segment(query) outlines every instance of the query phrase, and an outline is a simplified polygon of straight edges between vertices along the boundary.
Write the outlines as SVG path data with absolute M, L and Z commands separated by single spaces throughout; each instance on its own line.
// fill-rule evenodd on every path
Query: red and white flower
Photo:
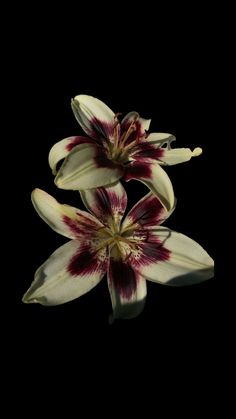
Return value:
M 76 299 L 90 290 L 99 283 L 106 273 L 113 309 L 113 318 L 131 318 L 136 316 L 143 310 L 146 294 L 146 280 L 169 285 L 179 286 L 199 283 L 212 277 L 214 263 L 212 259 L 202 247 L 194 241 L 183 235 L 160 225 L 170 214 L 157 198 L 150 192 L 134 206 L 122 221 L 127 206 L 127 196 L 122 184 L 118 182 L 111 187 L 86 190 L 81 192 L 82 199 L 90 214 L 70 206 L 60 204 L 52 197 L 40 189 L 35 189 L 32 194 L 33 205 L 38 213 L 52 229 L 73 240 L 68 242 L 55 251 L 50 257 L 36 272 L 34 281 L 22 299 L 26 303 L 39 303 L 45 305 L 57 305 Z
M 161 166 L 177 164 L 191 159 L 191 157 L 200 155 L 202 151 L 199 147 L 192 151 L 188 148 L 171 149 L 170 144 L 176 137 L 167 133 L 147 133 L 151 120 L 142 119 L 137 112 L 129 112 L 120 123 L 117 116 L 110 108 L 101 101 L 93 97 L 85 95 L 78 95 L 72 102 L 72 108 L 76 118 L 88 137 L 76 136 L 64 139 L 53 146 L 49 154 L 49 163 L 55 175 L 57 164 L 60 160 L 65 159 L 55 178 L 55 182 L 58 187 L 64 189 L 81 190 L 110 185 L 122 178 L 127 181 L 134 179 L 141 181 L 159 198 L 167 210 L 172 209 L 174 202 L 174 194 L 172 185 L 168 176 Z

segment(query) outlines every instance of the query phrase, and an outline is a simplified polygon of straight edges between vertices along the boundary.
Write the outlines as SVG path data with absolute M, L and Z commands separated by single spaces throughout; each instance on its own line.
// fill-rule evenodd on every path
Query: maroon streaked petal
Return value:
M 171 149 L 171 143 L 177 139 L 173 135 L 166 133 L 152 133 L 148 135 L 146 140 L 149 145 L 155 148 L 159 148 L 161 154 L 157 157 L 159 161 L 159 164 L 168 165 L 173 165 L 189 161 L 192 157 L 196 157 L 202 154 L 202 149 L 198 147 L 192 151 L 188 148 L 177 148 Z M 136 154 L 134 148 L 134 156 L 139 156 L 139 152 Z M 147 154 L 149 158 L 152 156 Z M 141 148 L 143 146 L 140 144 Z
M 147 243 L 143 242 L 141 251 L 130 255 L 130 262 L 139 273 L 149 280 L 169 285 L 178 286 L 189 285 L 196 284 L 211 278 L 214 276 L 214 261 L 200 245 L 193 240 L 184 235 L 159 226 L 156 231 L 152 231 L 147 239 Z M 158 241 L 161 244 L 158 246 Z
M 108 283 L 113 309 L 113 319 L 124 318 L 134 318 L 140 314 L 144 307 L 146 295 L 146 280 L 134 270 L 128 262 L 119 258 L 117 247 L 115 245 L 111 250 L 108 272 Z
M 55 182 L 58 187 L 63 189 L 80 190 L 89 189 L 111 184 L 112 184 L 122 177 L 124 171 L 123 166 L 115 163 L 108 159 L 103 148 L 93 144 L 81 144 L 73 149 L 67 157 L 61 167 L 55 179 Z
M 129 227 L 129 225 L 136 224 L 143 228 L 147 228 L 154 227 L 162 223 L 170 214 L 165 208 L 157 197 L 151 192 L 145 196 L 130 210 L 125 219 L 122 225 L 123 230 Z
M 112 141 L 113 143 L 114 137 L 115 118 L 113 119 L 111 123 L 109 123 L 103 120 L 99 120 L 95 117 L 91 119 L 91 127 L 90 136 L 95 140 L 99 142 L 100 140 L 102 143 L 102 138 L 107 139 Z
M 135 160 L 129 163 L 125 168 L 124 180 L 126 181 L 130 181 L 132 179 L 143 179 L 141 178 L 147 179 L 151 179 L 152 175 L 152 171 L 151 162 L 148 161 L 144 159 L 143 160 L 139 159 L 138 161 Z
M 67 215 L 63 215 L 63 221 L 68 228 L 74 236 L 74 238 L 87 237 L 85 238 L 91 237 L 95 237 L 97 236 L 97 232 L 103 227 L 103 225 L 100 221 L 96 219 L 90 214 L 84 211 L 76 210 L 75 208 L 76 211 L 75 218 L 68 217 Z
M 143 158 L 146 159 L 151 158 L 149 159 L 159 160 L 164 154 L 165 150 L 154 144 L 152 144 L 146 141 L 144 143 L 144 141 L 139 144 L 131 151 L 130 156 L 135 159 Z
M 138 120 L 139 118 L 139 114 L 137 112 L 133 111 L 131 112 L 129 112 L 122 120 L 120 125 L 121 129 L 121 134 L 122 134 L 128 130 L 130 126 L 133 122 Z
M 176 138 L 174 135 L 173 135 L 169 133 L 164 133 L 161 132 L 157 133 L 151 133 L 147 135 L 147 141 L 152 144 L 157 146 L 162 147 L 165 145 L 166 145 L 168 149 L 170 148 L 170 144 L 177 139 Z
M 79 243 L 78 249 L 70 260 L 67 266 L 67 271 L 73 276 L 84 276 L 91 275 L 98 271 L 101 271 L 103 276 L 106 272 L 107 268 L 107 252 L 106 248 L 96 251 L 96 248 L 93 242 L 85 239 L 84 241 Z
M 84 95 L 80 95 L 75 97 L 72 101 L 72 109 L 77 120 L 85 132 L 90 136 L 97 141 L 102 141 L 104 138 L 113 140 L 114 136 L 114 129 L 116 121 L 115 115 L 108 106 L 98 99 L 91 96 Z
M 80 144 L 93 143 L 95 142 L 91 139 L 87 137 L 79 136 L 73 136 L 64 139 L 54 144 L 49 153 L 48 159 L 49 163 L 50 166 L 53 172 L 53 174 L 56 174 L 57 170 L 56 169 L 58 163 L 67 156 L 74 147 Z
M 140 242 L 137 248 L 131 252 L 129 259 L 130 263 L 136 271 L 137 270 L 140 274 L 144 275 L 143 272 L 144 268 L 148 269 L 147 268 L 152 265 L 155 265 L 161 262 L 169 260 L 171 253 L 172 252 L 165 247 L 165 241 L 170 234 L 170 230 L 159 226 L 157 231 L 146 231 L 143 241 Z
M 120 164 L 113 161 L 108 158 L 106 152 L 103 147 L 97 147 L 96 149 L 96 153 L 94 157 L 94 161 L 96 165 L 97 168 L 109 168 L 111 169 L 123 171 L 123 166 Z
M 112 217 L 116 224 L 119 224 L 121 220 L 126 209 L 127 203 L 127 195 L 121 183 L 118 182 L 112 186 L 98 188 L 94 189 L 86 190 L 80 192 L 83 202 L 88 210 L 96 216 L 103 224 L 108 225 Z
M 91 215 L 86 212 L 82 211 L 70 206 L 61 204 L 57 201 L 51 196 L 45 192 L 39 189 L 35 189 L 32 193 L 32 202 L 36 211 L 37 211 L 40 217 L 55 231 L 69 238 L 76 238 L 79 236 L 90 235 L 94 236 L 97 232 L 103 225 Z
M 137 112 L 129 112 L 123 119 L 121 123 L 121 125 L 120 136 L 121 136 L 126 132 L 127 132 L 131 124 L 134 123 L 135 129 L 129 136 L 128 140 L 127 138 L 126 144 L 130 144 L 132 142 L 137 139 L 140 139 L 146 137 L 146 132 L 149 128 L 151 120 L 148 120 L 141 118 Z
M 93 144 L 94 142 L 93 140 L 87 137 L 77 136 L 75 137 L 70 137 L 70 141 L 68 141 L 68 143 L 66 147 L 66 150 L 69 152 L 76 146 L 80 144 L 83 144 L 88 143 Z
M 43 265 L 36 272 L 34 281 L 29 289 L 23 297 L 23 302 L 30 303 L 39 303 L 43 305 L 59 305 L 75 299 L 86 293 L 99 283 L 103 277 L 107 269 L 107 259 L 106 250 L 102 250 L 94 256 L 94 252 L 89 242 L 76 240 L 73 240 L 65 244 L 55 251 Z
M 152 191 L 154 195 L 156 195 L 168 212 L 173 210 L 175 203 L 174 193 L 172 184 L 167 174 L 166 173 L 155 160 L 146 158 L 139 158 L 127 164 L 125 173 L 124 178 L 127 181 L 134 179 L 138 180 L 145 184 Z

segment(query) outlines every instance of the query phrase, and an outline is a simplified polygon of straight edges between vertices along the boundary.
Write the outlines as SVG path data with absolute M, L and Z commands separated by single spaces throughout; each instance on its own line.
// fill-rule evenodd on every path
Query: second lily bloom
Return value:
M 178 286 L 196 284 L 212 277 L 214 262 L 204 249 L 200 245 L 183 234 L 178 233 L 160 225 L 170 214 L 153 194 L 149 193 L 144 197 L 124 216 L 127 203 L 127 196 L 120 182 L 110 187 L 87 190 L 81 193 L 81 197 L 90 214 L 67 205 L 62 205 L 44 191 L 37 189 L 32 193 L 32 201 L 36 210 L 43 220 L 54 230 L 72 240 L 63 245 L 53 253 L 47 261 L 37 270 L 34 281 L 22 300 L 26 303 L 39 303 L 45 305 L 57 305 L 70 301 L 83 295 L 99 283 L 106 273 L 113 309 L 113 318 L 129 318 L 136 317 L 143 309 L 146 296 L 146 280 L 169 285 Z
M 199 156 L 202 151 L 200 147 L 192 151 L 188 148 L 171 149 L 170 144 L 176 138 L 172 135 L 167 133 L 148 133 L 151 120 L 142 119 L 137 112 L 130 112 L 119 123 L 118 116 L 110 108 L 101 101 L 93 97 L 85 95 L 78 95 L 72 102 L 72 109 L 77 120 L 88 137 L 82 136 L 75 136 L 64 139 L 53 146 L 49 154 L 49 163 L 56 177 L 55 182 L 58 187 L 63 189 L 82 190 L 111 185 L 122 178 L 126 181 L 133 179 L 143 182 L 159 199 L 168 212 L 174 206 L 174 194 L 172 185 L 168 176 L 161 166 L 176 164 L 190 160 L 194 156 Z M 65 160 L 57 173 L 57 165 L 63 158 Z

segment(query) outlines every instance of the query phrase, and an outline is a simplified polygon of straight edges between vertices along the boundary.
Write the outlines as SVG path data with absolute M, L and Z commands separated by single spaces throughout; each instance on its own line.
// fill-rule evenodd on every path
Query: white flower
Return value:
M 168 176 L 161 166 L 175 164 L 190 160 L 192 156 L 198 156 L 203 151 L 198 147 L 192 152 L 189 148 L 171 149 L 170 144 L 176 138 L 172 135 L 167 133 L 147 133 L 151 120 L 142 119 L 137 112 L 129 112 L 120 123 L 117 117 L 108 106 L 98 99 L 85 95 L 78 95 L 72 102 L 72 108 L 78 122 L 89 137 L 80 136 L 67 138 L 55 144 L 49 154 L 49 164 L 56 175 L 56 166 L 60 160 L 65 159 L 55 179 L 56 186 L 63 189 L 81 190 L 110 185 L 122 178 L 127 181 L 134 179 L 141 181 L 159 198 L 167 210 L 172 209 L 174 202 L 174 194 L 172 185 Z
M 68 242 L 55 251 L 50 257 L 36 272 L 34 281 L 22 300 L 27 303 L 39 303 L 45 305 L 57 305 L 76 299 L 90 290 L 99 283 L 106 273 L 112 302 L 114 318 L 131 318 L 136 316 L 143 310 L 146 294 L 146 280 L 164 284 L 176 286 L 195 284 L 213 277 L 214 262 L 201 246 L 189 238 L 160 225 L 170 214 L 157 198 L 152 193 L 148 194 L 136 204 L 122 221 L 127 203 L 127 196 L 122 184 L 119 182 L 111 187 L 86 190 L 81 193 L 82 200 L 91 214 L 66 205 L 62 205 L 44 191 L 37 189 L 32 192 L 32 201 L 37 212 L 52 229 L 73 240 Z

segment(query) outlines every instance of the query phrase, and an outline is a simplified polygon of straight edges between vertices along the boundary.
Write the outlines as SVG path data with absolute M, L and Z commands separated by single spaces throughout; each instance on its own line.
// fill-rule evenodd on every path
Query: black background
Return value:
M 136 319 L 128 321 L 117 321 L 111 327 L 108 323 L 108 316 L 111 311 L 110 299 L 105 279 L 89 293 L 77 300 L 58 307 L 45 307 L 38 305 L 24 305 L 21 301 L 22 296 L 32 282 L 35 270 L 43 263 L 56 248 L 65 243 L 66 239 L 52 231 L 35 213 L 30 200 L 31 191 L 36 187 L 46 190 L 60 201 L 83 208 L 78 193 L 56 189 L 47 160 L 49 150 L 54 143 L 67 136 L 82 134 L 82 130 L 76 121 L 70 107 L 71 98 L 81 93 L 92 95 L 102 100 L 115 112 L 126 113 L 135 109 L 145 118 L 152 118 L 150 131 L 171 132 L 178 138 L 173 147 L 203 147 L 203 154 L 189 162 L 166 169 L 173 183 L 178 202 L 177 208 L 165 225 L 189 236 L 199 242 L 215 259 L 215 221 L 214 216 L 216 200 L 214 189 L 215 135 L 214 127 L 215 121 L 211 111 L 215 99 L 213 78 L 214 66 L 214 52 L 211 35 L 207 29 L 207 19 L 202 18 L 197 23 L 190 19 L 183 27 L 166 13 L 153 17 L 150 8 L 148 15 L 136 14 L 120 14 L 114 21 L 115 9 L 108 20 L 100 11 L 98 21 L 93 8 L 93 21 L 88 20 L 88 12 L 78 15 L 78 21 L 70 22 L 66 16 L 59 21 L 51 16 L 28 21 L 24 29 L 15 36 L 12 48 L 8 73 L 11 89 L 9 126 L 12 133 L 10 142 L 14 148 L 14 167 L 17 180 L 11 190 L 11 194 L 17 204 L 17 210 L 13 207 L 14 227 L 17 231 L 9 267 L 12 271 L 10 287 L 11 302 L 7 304 L 6 314 L 12 325 L 7 331 L 20 358 L 24 352 L 25 360 L 37 353 L 37 359 L 41 359 L 49 349 L 51 365 L 58 365 L 55 359 L 66 347 L 66 361 L 70 366 L 70 358 L 78 357 L 78 365 L 101 363 L 105 368 L 115 362 L 117 374 L 121 363 L 121 368 L 129 368 L 134 362 L 134 357 L 140 357 L 140 365 L 148 370 L 161 367 L 160 360 L 167 355 L 169 362 L 185 365 L 200 358 L 211 365 L 213 349 L 219 340 L 219 308 L 218 301 L 220 282 L 217 277 L 200 285 L 177 289 L 149 283 L 146 306 L 142 314 Z M 129 199 L 128 209 L 147 191 L 140 183 L 133 181 L 125 184 Z M 60 361 L 60 368 L 65 365 L 65 359 Z

